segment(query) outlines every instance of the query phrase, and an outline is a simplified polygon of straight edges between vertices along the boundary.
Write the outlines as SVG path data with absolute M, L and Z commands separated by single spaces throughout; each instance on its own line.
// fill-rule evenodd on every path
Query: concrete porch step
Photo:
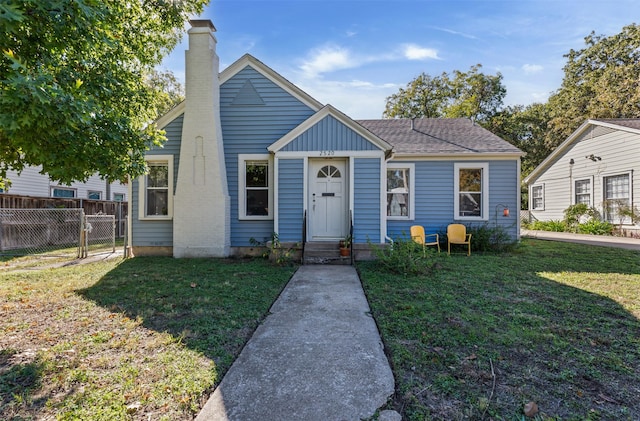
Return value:
M 341 256 L 338 242 L 307 242 L 305 245 L 303 260 L 303 264 L 321 264 L 344 265 L 351 265 L 351 260 L 350 256 Z

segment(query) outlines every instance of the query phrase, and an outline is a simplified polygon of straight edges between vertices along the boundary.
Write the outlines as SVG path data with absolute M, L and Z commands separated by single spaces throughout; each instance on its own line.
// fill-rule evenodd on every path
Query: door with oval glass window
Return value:
M 309 160 L 310 175 L 309 180 L 310 185 L 309 192 L 308 214 L 309 236 L 310 240 L 320 241 L 325 240 L 334 240 L 342 238 L 348 233 L 348 219 L 346 185 L 347 187 L 346 160 Z

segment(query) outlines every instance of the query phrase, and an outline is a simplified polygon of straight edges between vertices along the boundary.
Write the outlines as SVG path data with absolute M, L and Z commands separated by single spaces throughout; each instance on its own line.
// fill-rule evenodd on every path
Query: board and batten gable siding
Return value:
M 354 163 L 354 205 L 353 214 L 354 224 L 353 243 L 365 243 L 368 241 L 375 243 L 383 243 L 385 238 L 381 238 L 381 176 L 381 160 L 378 158 L 355 158 Z
M 278 222 L 279 228 L 277 233 L 280 241 L 293 242 L 297 242 L 302 241 L 302 237 L 304 210 L 304 179 L 303 175 L 304 167 L 304 159 L 278 159 L 278 197 L 274 199 L 278 201 Z
M 380 149 L 358 134 L 331 115 L 322 119 L 282 148 L 281 151 L 289 152 L 310 151 L 367 151 L 376 150 Z
M 448 225 L 452 223 L 461 223 L 468 226 L 480 226 L 486 224 L 493 226 L 497 224 L 503 227 L 512 238 L 517 238 L 517 222 L 519 205 L 517 201 L 519 188 L 518 160 L 497 160 L 477 161 L 477 163 L 488 163 L 489 177 L 488 214 L 483 221 L 455 220 L 454 197 L 455 192 L 454 179 L 454 166 L 456 162 L 463 162 L 472 165 L 475 161 L 446 161 L 428 160 L 426 161 L 390 161 L 397 164 L 410 163 L 415 164 L 415 220 L 387 220 L 387 236 L 393 239 L 409 238 L 411 225 L 422 225 L 427 233 L 445 233 Z M 500 207 L 498 216 L 496 219 L 496 208 L 499 204 L 508 206 L 511 215 L 507 218 L 502 217 L 502 207 Z
M 132 216 L 132 246 L 156 246 L 171 247 L 173 244 L 173 220 L 138 220 L 139 198 L 139 183 L 137 178 L 132 183 L 132 193 L 130 199 L 131 207 L 130 212 Z M 183 120 L 183 115 L 180 115 L 170 123 L 164 127 L 167 139 L 162 148 L 155 147 L 146 152 L 146 156 L 157 155 L 174 155 L 174 190 L 171 194 L 175 194 L 175 188 L 177 179 Z
M 268 154 L 267 147 L 278 140 L 312 115 L 314 111 L 276 84 L 248 65 L 222 84 L 220 90 L 221 118 L 228 188 L 230 196 L 231 218 L 231 247 L 250 246 L 250 238 L 260 241 L 271 238 L 274 228 L 274 220 L 239 220 L 238 185 L 238 154 Z M 296 177 L 301 178 L 302 171 Z M 301 223 L 297 231 L 301 231 Z
M 604 196 L 603 181 L 604 177 L 631 173 L 631 195 L 634 205 L 640 207 L 640 181 L 637 174 L 640 169 L 640 135 L 610 128 L 595 126 L 583 133 L 577 141 L 563 154 L 558 157 L 534 182 L 529 184 L 529 195 L 534 186 L 543 186 L 544 210 L 531 210 L 532 217 L 538 220 L 564 220 L 564 210 L 575 203 L 574 193 L 575 181 L 582 179 L 590 179 L 592 191 L 592 206 L 602 213 Z M 602 159 L 594 161 L 587 157 L 593 155 Z M 570 159 L 574 159 L 574 165 L 570 164 Z

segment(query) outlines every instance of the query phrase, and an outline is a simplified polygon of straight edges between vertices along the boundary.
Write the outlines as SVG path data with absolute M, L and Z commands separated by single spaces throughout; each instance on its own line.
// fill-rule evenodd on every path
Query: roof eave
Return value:
M 463 153 L 444 153 L 440 152 L 432 153 L 420 153 L 394 152 L 393 159 L 420 159 L 443 160 L 461 159 L 468 160 L 488 159 L 501 160 L 508 160 L 519 159 L 526 154 L 520 152 L 515 153 L 507 152 L 485 152 Z

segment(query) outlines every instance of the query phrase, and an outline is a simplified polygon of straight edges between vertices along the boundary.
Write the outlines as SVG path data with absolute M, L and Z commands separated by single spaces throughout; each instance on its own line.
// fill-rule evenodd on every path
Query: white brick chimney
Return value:
M 230 245 L 230 202 L 227 184 L 220 119 L 219 78 L 219 59 L 216 52 L 215 28 L 210 20 L 190 20 L 192 28 L 188 31 L 189 41 L 189 48 L 186 52 L 186 97 L 178 175 L 174 199 L 173 240 L 173 257 L 224 257 L 229 255 Z

